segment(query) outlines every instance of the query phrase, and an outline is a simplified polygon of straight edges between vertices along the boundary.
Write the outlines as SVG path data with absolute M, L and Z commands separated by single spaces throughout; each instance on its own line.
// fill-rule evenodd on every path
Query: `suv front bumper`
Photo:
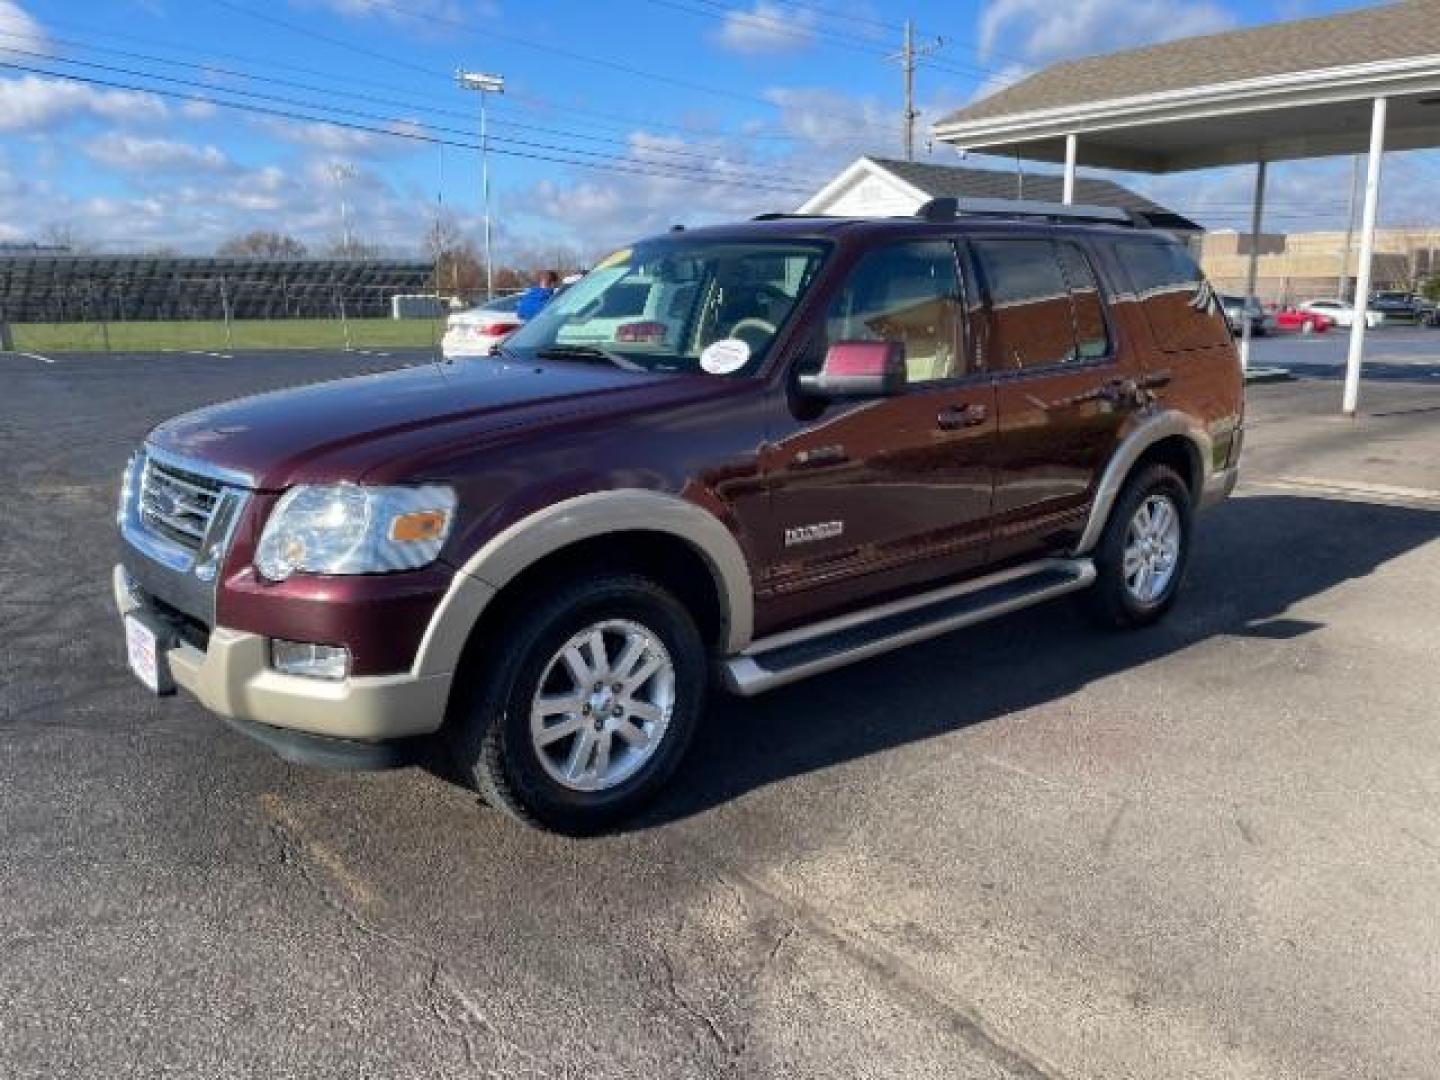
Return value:
M 390 752 L 379 743 L 433 733 L 446 709 L 451 682 L 449 673 L 425 676 L 408 673 L 329 680 L 287 674 L 274 670 L 269 663 L 269 638 L 256 634 L 215 626 L 202 649 L 179 634 L 168 634 L 158 642 L 173 682 L 223 718 L 292 760 L 331 765 L 375 766 L 395 763 Z M 151 624 L 167 625 L 167 616 L 138 596 L 124 567 L 116 565 L 113 575 L 114 598 L 121 615 L 143 612 Z

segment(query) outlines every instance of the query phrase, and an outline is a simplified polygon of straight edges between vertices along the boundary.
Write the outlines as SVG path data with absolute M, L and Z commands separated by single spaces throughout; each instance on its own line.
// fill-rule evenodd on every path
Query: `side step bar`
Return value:
M 726 688 L 742 696 L 750 696 L 889 651 L 1013 612 L 1089 586 L 1097 577 L 1093 563 L 1088 558 L 1043 560 L 754 641 L 746 650 L 721 662 L 720 669 Z

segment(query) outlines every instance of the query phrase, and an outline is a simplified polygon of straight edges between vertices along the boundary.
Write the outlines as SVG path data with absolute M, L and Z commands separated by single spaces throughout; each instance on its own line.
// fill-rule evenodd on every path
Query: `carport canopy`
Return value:
M 1366 152 L 1369 156 L 1355 301 L 1343 407 L 1351 415 L 1356 410 L 1383 150 L 1440 147 L 1440 0 L 1411 0 L 1386 6 L 1199 37 L 1056 64 L 940 119 L 932 128 L 935 138 L 966 150 L 1065 165 L 1065 201 L 1070 201 L 1077 164 L 1140 172 L 1165 173 L 1251 163 L 1258 165 L 1252 231 L 1258 234 L 1263 210 L 1265 167 L 1270 162 Z M 1255 248 L 1252 244 L 1249 293 L 1255 292 Z M 1248 319 L 1241 354 L 1248 361 Z

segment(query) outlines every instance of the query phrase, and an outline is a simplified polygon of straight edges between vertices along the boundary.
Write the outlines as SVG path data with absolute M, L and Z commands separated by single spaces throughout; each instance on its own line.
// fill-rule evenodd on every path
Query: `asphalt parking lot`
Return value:
M 1098 635 L 1061 602 L 745 702 L 719 697 L 671 796 L 624 834 L 579 843 L 522 829 L 426 771 L 347 775 L 290 767 L 186 701 L 149 699 L 127 671 L 109 592 L 115 490 L 122 462 L 153 421 L 221 397 L 424 358 L 306 354 L 0 357 L 0 897 L 0 1076 L 19 1077 L 577 1077 L 1432 1078 L 1440 1074 L 1440 382 L 1440 331 L 1393 331 L 1355 421 L 1340 419 L 1333 340 L 1258 342 L 1257 364 L 1304 349 L 1305 379 L 1251 388 L 1245 481 L 1238 496 L 1204 519 L 1186 596 L 1165 625 L 1133 635 Z

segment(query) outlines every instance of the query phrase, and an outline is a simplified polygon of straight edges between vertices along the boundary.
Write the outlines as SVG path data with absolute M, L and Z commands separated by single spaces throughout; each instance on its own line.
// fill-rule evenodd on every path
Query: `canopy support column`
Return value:
M 1367 163 L 1366 185 L 1362 218 L 1360 254 L 1356 277 L 1353 320 L 1350 332 L 1342 408 L 1345 415 L 1354 418 L 1357 409 L 1364 341 L 1367 327 L 1368 307 L 1381 170 L 1387 114 L 1387 98 L 1377 96 L 1373 103 L 1371 135 Z
M 1257 164 L 1251 224 L 1251 238 L 1245 297 L 1245 307 L 1242 318 L 1240 356 L 1242 372 L 1249 372 L 1252 325 L 1249 310 L 1251 301 L 1256 299 L 1259 251 L 1268 163 L 1262 159 Z
M 1078 140 L 1074 133 L 1070 133 L 1066 135 L 1065 148 L 1065 162 L 1063 178 L 1063 188 L 1062 203 L 1066 205 L 1072 205 L 1074 201 L 1074 191 L 1077 162 Z

